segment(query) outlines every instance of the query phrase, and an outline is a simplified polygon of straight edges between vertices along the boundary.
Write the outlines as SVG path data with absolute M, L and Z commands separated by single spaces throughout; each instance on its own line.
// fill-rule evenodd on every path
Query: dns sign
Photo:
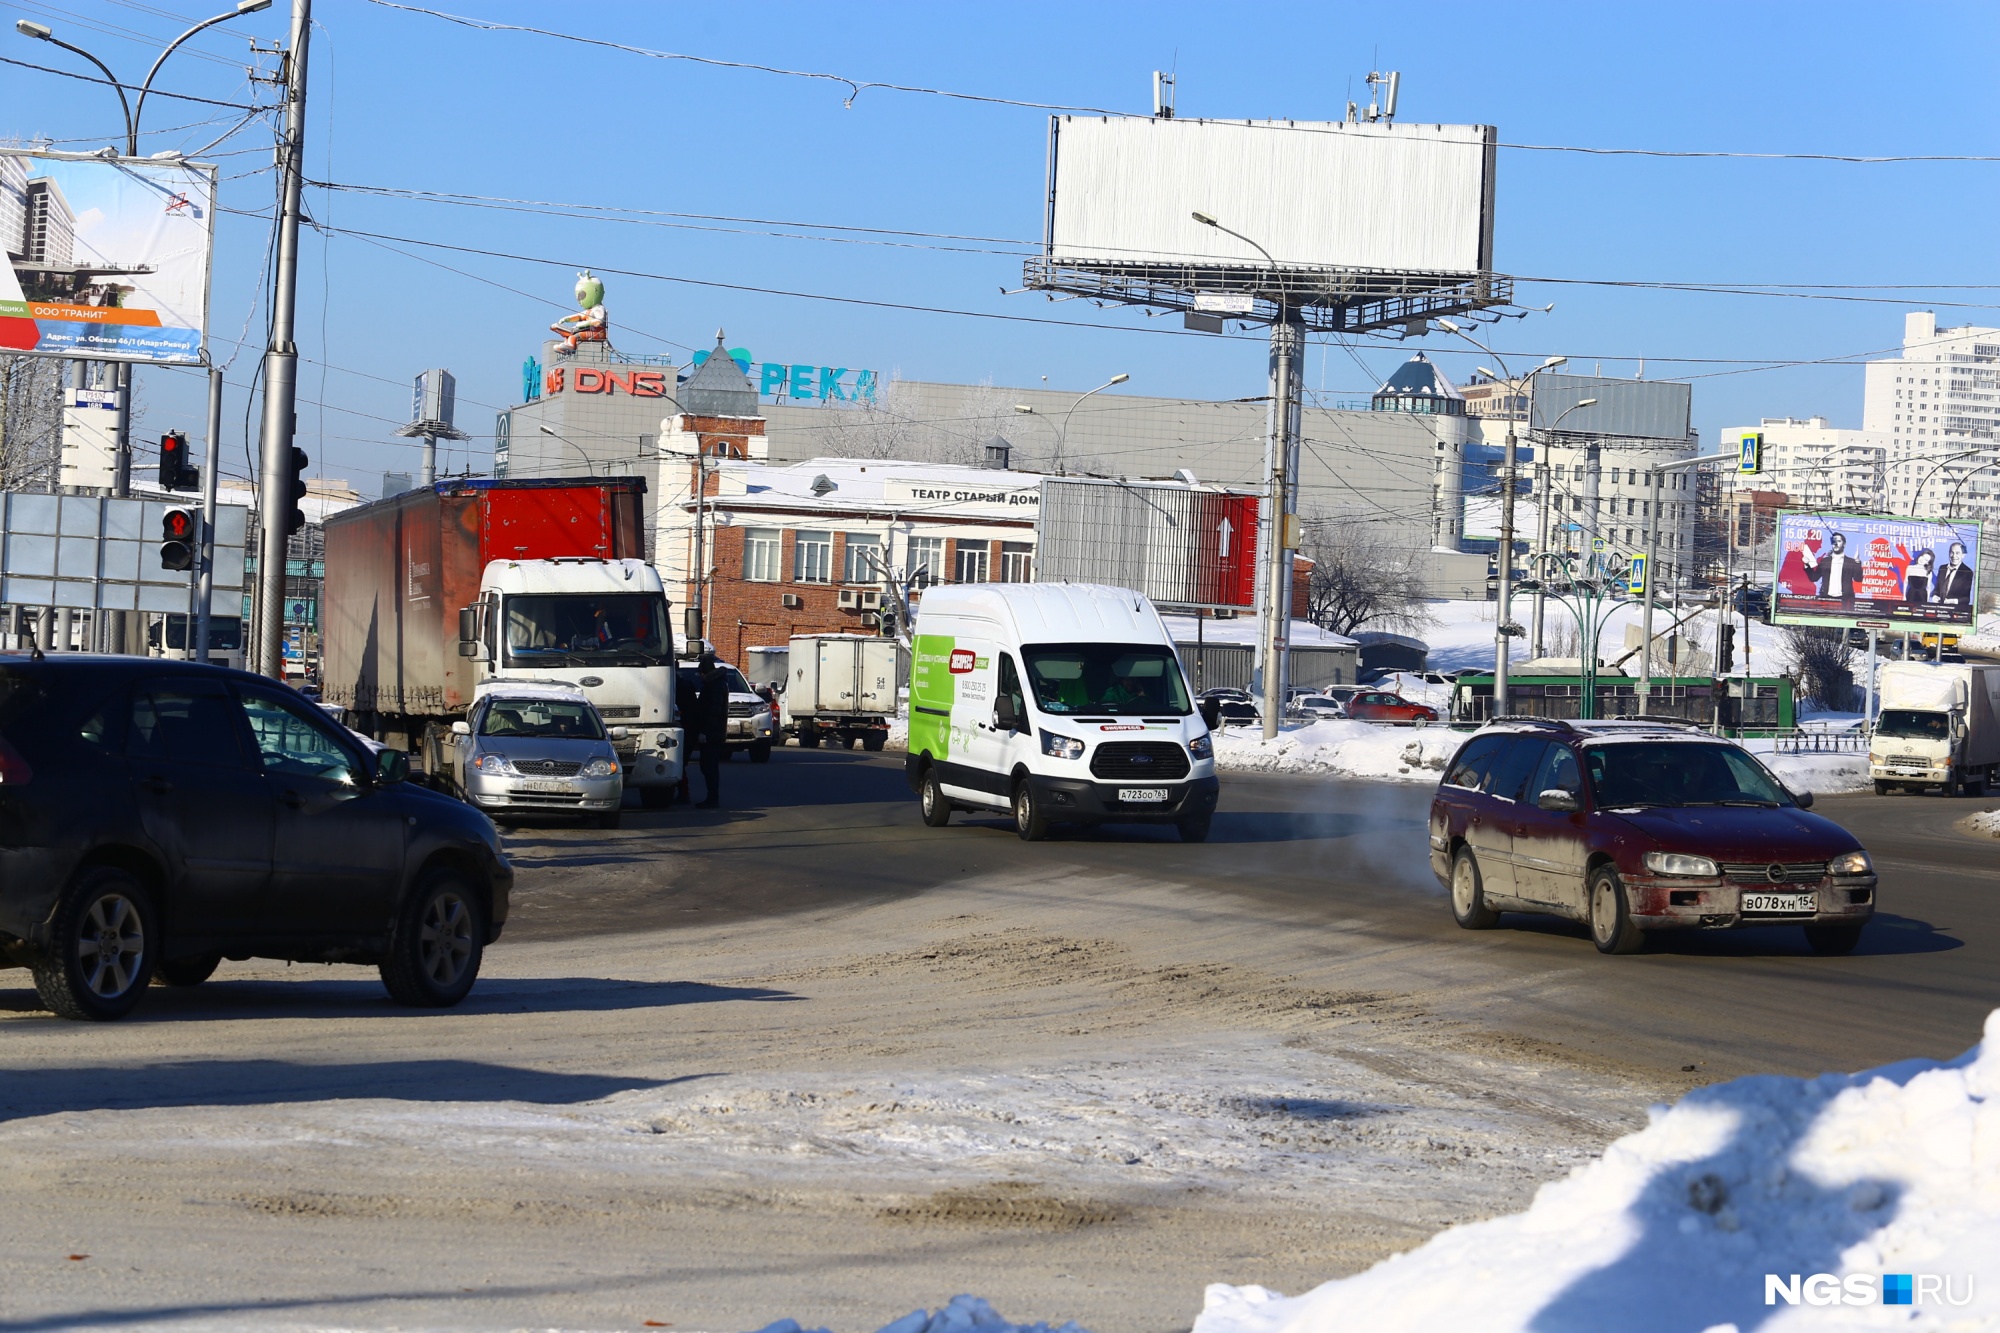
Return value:
M 665 372 L 658 370 L 639 370 L 621 371 L 585 366 L 551 368 L 546 374 L 545 391 L 551 394 L 563 392 L 566 386 L 577 393 L 610 394 L 620 390 L 636 398 L 666 398 Z

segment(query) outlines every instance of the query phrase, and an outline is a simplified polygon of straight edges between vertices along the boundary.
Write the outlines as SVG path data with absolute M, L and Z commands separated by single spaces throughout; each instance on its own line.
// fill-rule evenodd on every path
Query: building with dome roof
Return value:
M 1430 543 L 1434 552 L 1463 550 L 1465 497 L 1490 479 L 1465 475 L 1470 464 L 1466 447 L 1473 431 L 1464 395 L 1424 353 L 1418 352 L 1391 374 L 1369 400 L 1373 412 L 1407 414 L 1417 418 L 1433 438 L 1430 530 Z

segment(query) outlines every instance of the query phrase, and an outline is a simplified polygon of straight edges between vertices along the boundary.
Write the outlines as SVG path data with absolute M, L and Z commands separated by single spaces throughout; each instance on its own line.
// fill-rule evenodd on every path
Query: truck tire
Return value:
M 1637 953 L 1644 943 L 1644 933 L 1631 919 L 1629 901 L 1621 880 L 1612 866 L 1604 865 L 1599 867 L 1588 879 L 1590 926 L 1593 942 L 1601 953 L 1619 955 Z
M 377 967 L 383 983 L 393 1001 L 413 1007 L 440 1008 L 456 1006 L 472 988 L 480 968 L 486 934 L 485 915 L 471 886 L 459 872 L 441 868 L 424 875 L 407 898 L 393 930 L 387 955 Z
M 771 757 L 772 745 L 769 741 L 752 744 L 748 751 L 750 763 L 768 763 Z
M 801 749 L 810 749 L 819 748 L 821 740 L 818 730 L 810 726 L 802 725 L 798 731 L 798 743 Z
M 60 1018 L 103 1021 L 122 1018 L 135 1007 L 150 982 L 160 937 L 150 897 L 134 876 L 118 867 L 98 866 L 84 870 L 61 897 L 51 925 L 49 953 L 32 966 L 35 987 L 43 1004 Z
M 870 752 L 880 752 L 885 748 L 887 737 L 887 732 L 869 732 L 862 737 L 863 749 Z
M 919 788 L 920 809 L 924 823 L 933 828 L 943 827 L 948 824 L 951 812 L 951 803 L 943 793 L 934 767 L 927 766 L 923 772 Z
M 860 738 L 855 733 L 849 732 L 840 733 L 839 740 L 841 748 L 852 752 Z
M 1881 796 L 1889 794 L 1891 790 L 1891 784 L 1883 780 L 1875 780 L 1874 784 L 1874 790 L 1876 795 Z

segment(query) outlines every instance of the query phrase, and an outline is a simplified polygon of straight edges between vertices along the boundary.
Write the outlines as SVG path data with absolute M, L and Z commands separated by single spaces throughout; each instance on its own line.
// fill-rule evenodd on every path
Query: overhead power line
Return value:
M 2 63 L 68 78 L 137 92 L 142 90 L 140 86 L 41 65 L 6 57 L 0 57 Z M 147 90 L 148 95 L 246 111 L 270 110 L 275 108 L 219 100 L 172 92 L 155 87 Z

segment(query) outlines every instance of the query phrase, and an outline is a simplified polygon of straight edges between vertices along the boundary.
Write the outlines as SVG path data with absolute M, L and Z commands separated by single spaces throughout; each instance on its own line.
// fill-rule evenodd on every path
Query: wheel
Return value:
M 1963 795 L 1965 791 L 1965 784 L 1955 776 L 1948 779 L 1941 787 L 1941 795 L 1947 798 L 1957 798 Z
M 194 987 L 209 979 L 219 967 L 222 957 L 219 952 L 164 961 L 158 964 L 152 984 L 174 987 Z
M 1210 833 L 1212 821 L 1212 812 L 1205 812 L 1201 814 L 1185 816 L 1176 821 L 1176 828 L 1181 841 L 1188 843 L 1200 843 L 1206 841 Z
M 1983 775 L 1977 778 L 1967 780 L 1965 786 L 1966 794 L 1976 797 L 1982 797 L 1986 795 L 1993 779 L 1988 775 Z
M 800 727 L 798 734 L 798 745 L 804 749 L 811 749 L 820 747 L 821 739 L 817 729 L 809 727 Z
M 1046 816 L 1030 782 L 1024 779 L 1017 783 L 1013 796 L 1012 807 L 1017 834 L 1023 841 L 1039 841 L 1046 837 L 1048 829 Z
M 869 732 L 862 737 L 863 750 L 870 752 L 880 752 L 885 748 L 887 737 L 887 732 Z
M 1483 881 L 1470 848 L 1461 847 L 1453 861 L 1451 881 L 1451 905 L 1454 918 L 1461 927 L 1467 929 L 1488 929 L 1498 922 L 1498 913 L 1486 905 L 1483 895 Z
M 1891 790 L 1891 784 L 1883 780 L 1877 780 L 1873 783 L 1875 794 L 1879 796 L 1889 794 Z
M 639 789 L 642 807 L 649 810 L 662 810 L 671 806 L 674 798 L 675 790 L 673 786 L 661 784 L 644 786 Z
M 920 807 L 924 823 L 931 827 L 944 827 L 949 821 L 951 810 L 949 799 L 943 794 L 935 768 L 926 767 L 919 784 Z
M 1857 921 L 1807 925 L 1803 928 L 1807 944 L 1814 954 L 1831 956 L 1848 954 L 1857 946 L 1866 921 Z
M 771 756 L 772 746 L 770 742 L 766 741 L 753 744 L 748 751 L 750 762 L 760 764 L 769 762 Z
M 470 885 L 454 870 L 438 870 L 425 875 L 410 895 L 392 933 L 388 953 L 378 967 L 384 985 L 395 1002 L 416 1007 L 449 1007 L 458 1004 L 470 990 L 479 972 L 486 932 L 484 914 Z
M 137 879 L 121 868 L 101 866 L 84 870 L 60 900 L 52 925 L 49 954 L 32 969 L 41 1002 L 59 1017 L 101 1021 L 119 1018 L 132 1011 L 150 982 L 158 936 L 151 900 Z
M 613 811 L 601 813 L 593 817 L 597 827 L 603 829 L 615 829 L 621 826 L 621 811 Z
M 845 733 L 839 737 L 841 748 L 851 751 L 856 747 L 859 737 L 852 733 Z
M 1627 895 L 1615 870 L 1609 866 L 1601 866 L 1591 876 L 1589 882 L 1590 923 L 1593 941 L 1600 952 L 1607 954 L 1629 954 L 1637 952 L 1644 943 L 1644 934 L 1631 918 Z

